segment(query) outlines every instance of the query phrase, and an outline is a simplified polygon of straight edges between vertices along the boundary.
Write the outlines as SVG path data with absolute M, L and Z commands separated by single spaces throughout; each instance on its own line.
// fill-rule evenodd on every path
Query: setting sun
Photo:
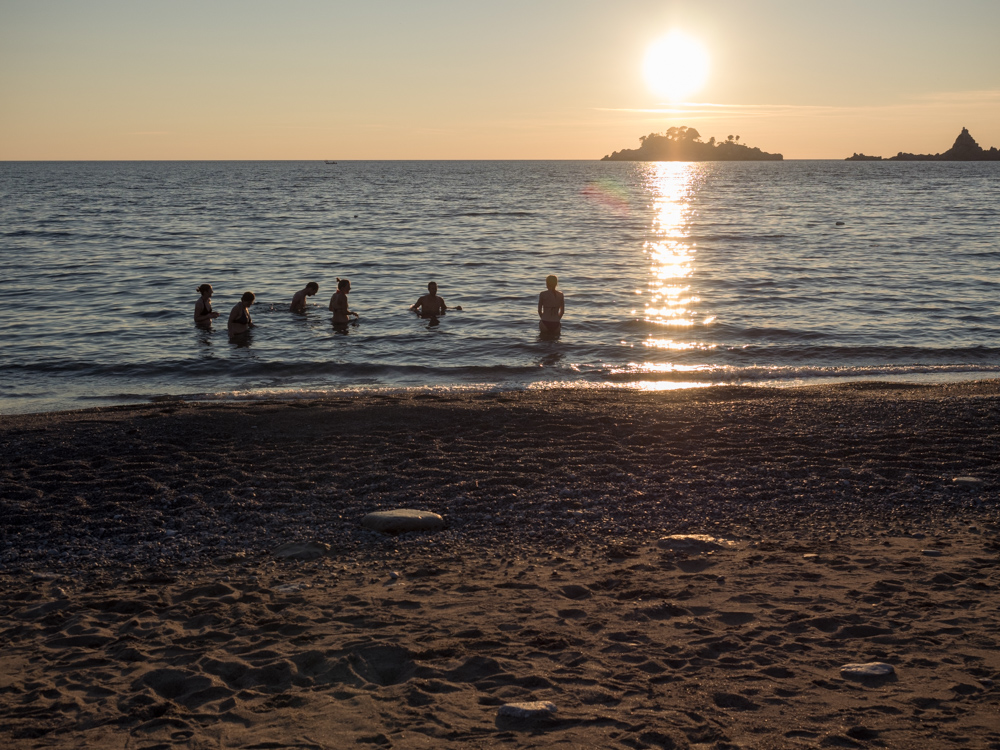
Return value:
M 709 69 L 709 58 L 705 49 L 698 41 L 679 31 L 672 32 L 654 43 L 647 52 L 644 64 L 644 75 L 648 85 L 653 92 L 672 101 L 681 100 L 702 88 L 707 80 Z

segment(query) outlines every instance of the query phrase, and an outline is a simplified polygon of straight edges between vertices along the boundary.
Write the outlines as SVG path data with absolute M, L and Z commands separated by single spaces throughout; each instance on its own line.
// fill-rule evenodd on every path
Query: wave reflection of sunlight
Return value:
M 691 163 L 671 162 L 648 163 L 647 181 L 654 198 L 653 239 L 646 243 L 645 250 L 651 261 L 648 301 L 645 306 L 645 321 L 654 325 L 673 328 L 689 328 L 697 324 L 695 306 L 701 299 L 690 294 L 691 288 L 687 280 L 693 274 L 696 249 L 695 244 L 690 241 L 688 228 L 693 210 L 691 201 L 697 166 Z M 704 348 L 699 345 L 681 343 L 651 334 L 645 342 L 647 346 L 663 349 Z

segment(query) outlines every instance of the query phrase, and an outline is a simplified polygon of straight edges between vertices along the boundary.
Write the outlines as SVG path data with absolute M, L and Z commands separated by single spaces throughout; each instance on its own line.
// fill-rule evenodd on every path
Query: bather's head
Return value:
M 557 276 L 553 275 L 546 276 L 546 286 L 548 290 L 553 291 L 555 290 L 558 282 Z

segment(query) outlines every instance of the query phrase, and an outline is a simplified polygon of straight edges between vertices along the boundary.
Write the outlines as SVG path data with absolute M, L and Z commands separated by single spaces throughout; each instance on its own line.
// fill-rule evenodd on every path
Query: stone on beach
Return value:
M 214 557 L 213 562 L 220 565 L 227 565 L 245 561 L 247 556 L 245 551 L 240 551 L 238 552 L 221 554 Z
M 546 717 L 556 714 L 557 708 L 554 703 L 547 701 L 535 701 L 533 702 L 526 702 L 503 704 L 498 710 L 498 717 L 505 717 L 517 719 L 530 719 Z
M 410 509 L 397 509 L 393 510 L 372 512 L 364 516 L 361 523 L 366 528 L 386 533 L 399 533 L 415 531 L 430 531 L 442 529 L 446 525 L 443 517 L 430 511 Z
M 273 550 L 272 555 L 277 558 L 282 559 L 307 561 L 317 559 L 328 554 L 330 550 L 330 545 L 316 541 L 310 541 L 308 542 L 289 542 L 281 545 Z
M 954 486 L 973 487 L 983 484 L 982 480 L 978 478 L 969 476 L 960 476 L 952 479 L 952 483 Z
M 734 543 L 702 534 L 682 535 L 678 534 L 661 538 L 656 545 L 660 548 L 671 551 L 694 553 L 702 553 L 726 549 Z
M 883 662 L 871 662 L 869 663 L 853 663 L 844 665 L 840 669 L 841 676 L 848 678 L 860 679 L 880 677 L 887 677 L 895 673 L 894 666 Z

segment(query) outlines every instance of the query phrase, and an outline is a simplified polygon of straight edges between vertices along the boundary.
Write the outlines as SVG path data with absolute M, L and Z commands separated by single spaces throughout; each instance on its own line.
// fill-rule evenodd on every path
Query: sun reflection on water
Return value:
M 678 162 L 657 162 L 648 164 L 647 184 L 654 197 L 653 239 L 647 242 L 644 249 L 651 261 L 648 301 L 645 305 L 644 318 L 646 322 L 660 327 L 678 329 L 690 328 L 698 324 L 696 306 L 701 300 L 691 293 L 690 279 L 695 269 L 696 243 L 690 240 L 689 226 L 693 214 L 692 197 L 698 165 Z M 650 333 L 645 344 L 649 347 L 680 350 L 714 348 L 710 345 L 679 342 Z M 712 316 L 701 323 L 709 324 L 715 320 Z

